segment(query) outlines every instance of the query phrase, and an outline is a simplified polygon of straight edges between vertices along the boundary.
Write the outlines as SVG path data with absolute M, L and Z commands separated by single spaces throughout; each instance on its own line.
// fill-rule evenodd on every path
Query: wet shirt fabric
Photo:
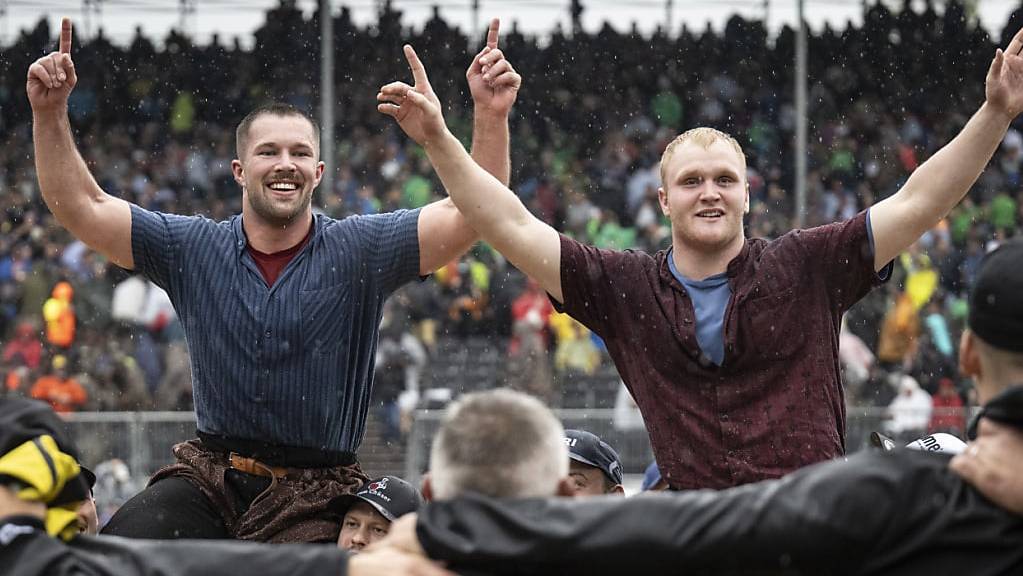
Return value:
M 780 476 L 806 465 L 844 454 L 845 404 L 839 375 L 838 334 L 842 314 L 885 277 L 875 273 L 866 211 L 847 221 L 788 233 L 775 240 L 749 239 L 726 269 L 731 295 L 723 319 L 723 359 L 719 366 L 700 350 L 693 301 L 669 268 L 667 250 L 651 255 L 642 252 L 601 250 L 561 236 L 561 278 L 564 302 L 560 307 L 603 338 L 614 362 L 644 416 L 656 458 L 668 483 L 675 489 L 722 488 Z
M 373 379 L 373 362 L 384 299 L 398 287 L 419 276 L 418 209 L 336 220 L 316 214 L 311 238 L 282 271 L 274 284 L 268 287 L 248 249 L 240 215 L 219 223 L 203 217 L 157 213 L 132 205 L 132 248 L 136 269 L 167 292 L 182 323 L 190 351 L 195 404 L 199 430 L 209 434 L 341 452 L 356 452 L 363 436 Z

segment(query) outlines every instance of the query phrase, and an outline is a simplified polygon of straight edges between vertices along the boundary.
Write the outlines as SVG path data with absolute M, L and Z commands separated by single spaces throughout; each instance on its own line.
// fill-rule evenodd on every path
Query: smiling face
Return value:
M 258 116 L 249 125 L 244 139 L 240 143 L 239 158 L 231 163 L 235 178 L 243 190 L 243 213 L 246 218 L 256 218 L 269 225 L 285 227 L 300 220 L 310 218 L 312 192 L 319 183 L 324 169 L 324 163 L 318 160 L 318 144 L 314 128 L 306 118 L 297 114 L 278 115 L 267 113 Z
M 745 175 L 745 162 L 735 145 L 720 137 L 711 136 L 708 140 L 700 141 L 695 139 L 683 140 L 668 149 L 662 161 L 663 186 L 657 192 L 662 211 L 671 221 L 674 242 L 687 248 L 707 252 L 720 252 L 744 241 L 743 216 L 750 206 Z

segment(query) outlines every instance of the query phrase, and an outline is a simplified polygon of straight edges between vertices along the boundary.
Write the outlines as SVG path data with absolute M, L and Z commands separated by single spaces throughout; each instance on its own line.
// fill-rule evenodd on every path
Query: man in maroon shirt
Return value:
M 482 237 L 541 285 L 562 308 L 605 339 L 612 358 L 642 412 L 661 471 L 672 488 L 721 488 L 774 477 L 844 453 L 845 410 L 837 357 L 840 316 L 880 280 L 888 263 L 951 210 L 974 183 L 1023 105 L 1023 34 L 1016 34 L 1006 52 L 997 51 L 986 79 L 986 101 L 957 137 L 916 170 L 900 191 L 850 220 L 807 230 L 795 230 L 773 241 L 745 238 L 742 217 L 750 206 L 744 154 L 733 137 L 702 127 L 682 134 L 666 148 L 661 163 L 660 207 L 672 224 L 673 249 L 655 254 L 601 250 L 571 240 L 531 215 L 514 194 L 477 167 L 445 127 L 439 107 L 421 95 L 430 88 L 424 69 L 409 46 L 405 50 L 417 84 L 394 83 L 381 88 L 379 110 L 396 118 L 403 129 L 424 148 L 456 205 Z

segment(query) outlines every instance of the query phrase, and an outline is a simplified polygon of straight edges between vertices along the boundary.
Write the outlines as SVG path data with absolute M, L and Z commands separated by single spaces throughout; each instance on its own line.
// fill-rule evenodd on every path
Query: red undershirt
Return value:
M 247 244 L 248 251 L 254 260 L 264 279 L 268 287 L 272 287 L 282 271 L 300 250 L 306 245 L 310 238 L 314 226 L 310 226 L 309 231 L 302 241 L 290 248 L 275 253 L 269 254 L 263 253 L 253 248 L 251 244 Z

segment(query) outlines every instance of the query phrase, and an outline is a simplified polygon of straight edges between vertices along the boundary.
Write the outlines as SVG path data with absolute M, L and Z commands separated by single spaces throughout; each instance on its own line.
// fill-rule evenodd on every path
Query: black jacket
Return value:
M 447 561 L 452 569 L 497 574 L 831 574 L 973 575 L 1023 574 L 1023 520 L 987 501 L 947 468 L 948 456 L 908 451 L 883 453 L 862 453 L 805 468 L 785 477 L 721 491 L 699 491 L 645 495 L 629 499 L 602 498 L 583 501 L 556 499 L 498 502 L 474 496 L 432 504 L 421 510 L 416 532 L 429 556 Z
M 237 576 L 248 575 L 275 576 L 345 576 L 348 558 L 344 552 L 332 545 L 269 545 L 250 542 L 207 540 L 147 540 L 102 536 L 98 537 L 78 536 L 69 543 L 50 537 L 39 520 L 26 517 L 0 518 L 0 574 L 7 576 Z

